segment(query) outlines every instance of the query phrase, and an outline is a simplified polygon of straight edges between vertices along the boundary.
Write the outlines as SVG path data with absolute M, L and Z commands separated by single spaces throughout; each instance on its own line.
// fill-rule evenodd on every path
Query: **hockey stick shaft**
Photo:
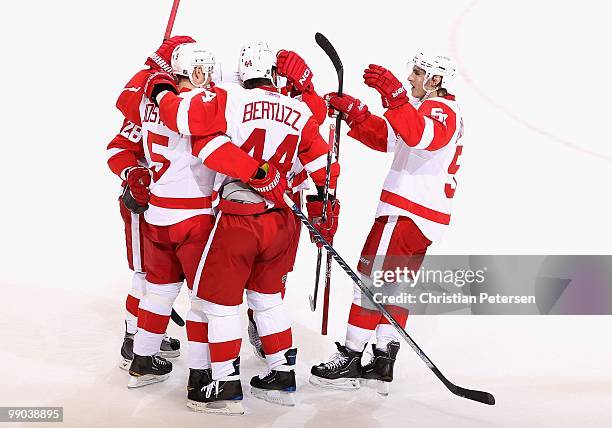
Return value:
M 327 207 L 329 184 L 331 177 L 331 170 L 332 156 L 334 148 L 335 128 L 332 122 L 329 129 L 328 143 L 329 149 L 327 157 L 327 165 L 324 192 L 324 201 L 322 215 L 323 221 L 326 221 L 327 215 Z M 317 258 L 315 279 L 314 296 L 309 296 L 311 311 L 315 312 L 317 304 L 322 262 L 322 247 L 319 247 L 317 253 Z M 321 334 L 326 335 L 327 327 L 326 329 L 327 318 L 326 311 L 328 307 L 329 293 L 328 289 L 329 285 L 329 278 L 327 272 L 330 268 L 330 259 L 328 255 L 326 263 L 326 280 L 324 299 L 323 316 Z
M 327 251 L 326 264 L 326 268 L 323 309 L 322 324 L 321 335 L 327 335 L 328 327 L 329 299 L 330 298 L 332 263 L 333 259 L 330 253 Z M 341 120 L 339 113 L 338 115 L 335 126 L 330 126 L 330 139 L 333 143 L 333 149 L 336 155 L 336 159 L 339 160 L 339 124 Z M 343 92 L 341 84 L 339 88 L 339 93 Z M 332 139 L 332 133 L 333 135 L 333 141 Z
M 331 274 L 332 258 L 331 254 L 327 251 L 326 263 L 325 286 L 324 290 L 323 303 L 323 309 L 322 320 L 321 335 L 327 335 L 328 331 L 328 324 L 329 304 L 331 285 Z
M 321 265 L 322 259 L 322 247 L 319 247 L 317 253 L 317 260 L 315 278 L 315 283 L 313 295 L 309 295 L 310 307 L 312 312 L 316 311 L 317 304 L 318 298 L 318 292 L 320 280 Z
M 461 397 L 491 405 L 495 404 L 495 400 L 492 394 L 486 392 L 466 389 L 458 386 L 449 381 L 441 372 L 405 330 L 400 325 L 382 304 L 378 303 L 373 293 L 363 282 L 357 274 L 353 271 L 339 254 L 325 239 L 308 220 L 296 204 L 290 199 L 287 194 L 284 197 L 286 203 L 315 238 L 332 256 L 341 267 L 372 303 L 382 314 L 416 353 L 421 359 L 447 388 L 454 394 Z
M 325 222 L 327 218 L 327 206 L 331 172 L 331 167 L 333 159 L 333 153 L 338 159 L 339 150 L 340 132 L 342 120 L 341 115 L 337 114 L 335 124 L 330 124 L 329 137 L 329 149 L 327 159 L 326 177 L 324 190 L 323 221 Z M 338 88 L 337 93 L 341 96 L 343 92 L 343 65 L 334 47 L 324 35 L 320 33 L 315 33 L 315 41 L 328 56 L 334 67 L 338 77 Z M 323 335 L 327 335 L 328 325 L 329 301 L 331 285 L 331 276 L 332 258 L 328 252 L 326 259 L 326 267 L 324 296 L 321 333 Z M 320 264 L 322 252 L 319 248 L 317 263 L 317 278 L 320 278 Z M 315 286 L 318 288 L 318 279 Z
M 167 25 L 164 35 L 164 40 L 169 39 L 173 29 L 173 28 L 180 1 L 181 0 L 174 0 L 173 3 L 171 11 Z

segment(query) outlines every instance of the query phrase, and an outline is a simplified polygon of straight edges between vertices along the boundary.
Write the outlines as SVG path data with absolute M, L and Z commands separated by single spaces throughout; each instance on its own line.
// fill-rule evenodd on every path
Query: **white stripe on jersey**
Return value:
M 200 152 L 196 155 L 204 162 L 211 154 L 225 143 L 230 141 L 228 136 L 222 135 L 214 138 L 205 145 Z
M 209 235 L 208 240 L 204 249 L 201 256 L 195 276 L 194 281 L 192 288 L 192 296 L 197 297 L 199 285 L 201 278 L 201 276 L 206 259 L 208 253 L 216 232 L 219 222 L 221 218 L 222 214 L 220 211 L 216 218 L 214 226 L 212 230 Z
M 417 145 L 412 148 L 416 149 L 425 149 L 432 143 L 434 136 L 434 124 L 431 118 L 424 116 L 425 125 L 421 140 Z
M 304 168 L 305 169 L 310 173 L 314 172 L 318 170 L 327 166 L 327 154 L 320 156 L 314 160 L 305 165 Z M 333 158 L 332 161 L 333 163 Z
M 126 150 L 125 149 L 117 148 L 110 148 L 112 149 L 107 149 L 106 154 L 107 152 L 107 161 L 111 158 L 117 154 L 122 152 Z
M 188 112 L 191 100 L 191 97 L 184 97 L 181 101 L 179 105 L 177 116 L 177 125 L 179 132 L 185 135 L 190 135 L 189 123 L 188 116 Z

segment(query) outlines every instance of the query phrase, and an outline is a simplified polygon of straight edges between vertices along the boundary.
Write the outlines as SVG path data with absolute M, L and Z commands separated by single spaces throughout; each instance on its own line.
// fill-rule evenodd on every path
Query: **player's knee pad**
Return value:
M 362 290 L 357 285 L 353 285 L 353 301 L 352 303 L 356 305 L 361 307 L 362 306 L 363 294 Z M 369 277 L 367 275 L 361 274 L 360 275 L 360 276 L 364 284 L 368 284 L 367 283 L 366 281 L 370 281 Z
M 239 306 L 225 306 L 202 300 L 202 308 L 208 320 L 208 340 L 211 345 L 227 342 L 233 342 L 238 343 L 238 350 L 242 334 L 242 330 L 239 313 Z M 211 353 L 215 352 L 211 347 Z
M 207 323 L 208 319 L 203 307 L 203 300 L 197 297 L 192 296 L 190 300 L 190 309 L 186 316 L 188 321 L 192 321 L 200 323 Z
M 230 317 L 239 315 L 239 306 L 227 306 L 221 305 L 202 299 L 198 299 L 195 303 L 195 308 L 205 313 L 207 317 Z M 192 299 L 192 307 L 194 307 L 194 299 Z
M 145 299 L 148 304 L 154 304 L 161 307 L 171 309 L 174 302 L 180 291 L 183 282 L 178 283 L 164 284 L 153 284 L 147 281 L 146 286 L 146 292 Z
M 246 294 L 246 298 L 248 307 L 256 313 L 264 312 L 274 308 L 282 306 L 283 301 L 281 293 L 270 294 L 266 294 L 253 291 L 247 290 Z
M 146 293 L 146 287 L 145 272 L 134 272 L 132 280 L 132 288 L 129 294 L 139 299 L 141 299 Z

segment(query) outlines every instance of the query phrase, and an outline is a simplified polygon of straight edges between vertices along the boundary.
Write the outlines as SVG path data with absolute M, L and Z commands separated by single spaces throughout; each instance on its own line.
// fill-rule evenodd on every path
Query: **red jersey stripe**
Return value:
M 425 207 L 394 193 L 384 190 L 383 189 L 380 199 L 381 201 L 402 209 L 421 217 L 436 223 L 447 225 L 450 223 L 450 215 Z
M 212 197 L 190 198 L 177 198 L 161 197 L 154 195 L 150 195 L 150 203 L 158 207 L 172 209 L 203 209 L 212 208 Z

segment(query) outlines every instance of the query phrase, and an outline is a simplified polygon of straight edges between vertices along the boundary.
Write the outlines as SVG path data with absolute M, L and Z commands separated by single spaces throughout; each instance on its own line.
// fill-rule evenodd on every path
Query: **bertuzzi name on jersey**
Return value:
M 301 130 L 296 126 L 302 115 L 300 112 L 278 102 L 262 101 L 256 101 L 245 104 L 244 108 L 242 124 L 254 120 L 272 120 L 276 122 L 281 123 L 289 127 L 298 132 Z

